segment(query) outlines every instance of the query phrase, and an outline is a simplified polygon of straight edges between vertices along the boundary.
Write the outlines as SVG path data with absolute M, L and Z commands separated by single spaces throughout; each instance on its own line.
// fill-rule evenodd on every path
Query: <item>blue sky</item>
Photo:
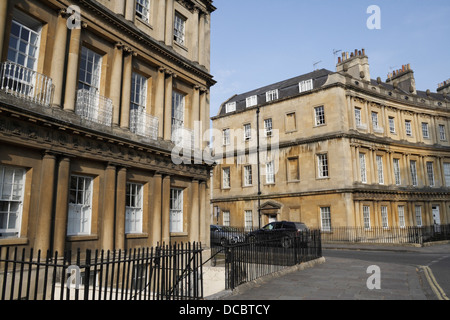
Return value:
M 313 71 L 313 63 L 321 61 L 316 67 L 335 71 L 335 61 L 334 50 L 352 51 L 364 48 L 369 58 L 371 78 L 381 77 L 383 82 L 392 69 L 399 69 L 404 64 L 410 63 L 415 75 L 417 89 L 436 91 L 438 83 L 450 78 L 450 0 L 315 0 L 213 0 L 217 10 L 212 14 L 211 47 L 211 73 L 218 82 L 211 90 L 211 116 L 217 115 L 221 103 L 235 94 L 241 93 Z M 381 11 L 381 30 L 370 30 L 367 26 L 367 21 L 371 15 L 366 9 L 371 5 L 377 5 Z

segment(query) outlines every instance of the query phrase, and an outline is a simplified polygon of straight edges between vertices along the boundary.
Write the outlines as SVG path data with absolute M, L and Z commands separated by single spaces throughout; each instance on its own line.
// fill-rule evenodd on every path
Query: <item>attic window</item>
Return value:
M 254 96 L 247 97 L 246 100 L 246 108 L 247 108 L 257 105 L 257 95 L 252 95 Z
M 271 102 L 269 101 L 277 100 L 278 98 L 278 89 L 274 89 L 276 90 L 273 90 L 266 92 L 266 102 Z
M 302 81 L 299 84 L 299 91 L 300 93 L 308 91 L 313 90 L 313 81 L 312 79 L 308 79 L 310 80 Z
M 236 102 L 230 102 L 232 103 L 227 103 L 225 107 L 226 111 L 226 113 L 228 113 L 236 111 Z

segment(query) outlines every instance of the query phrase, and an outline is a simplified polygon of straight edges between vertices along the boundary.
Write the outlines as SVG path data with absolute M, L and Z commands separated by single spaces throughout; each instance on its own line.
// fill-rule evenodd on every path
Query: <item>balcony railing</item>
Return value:
M 157 141 L 158 135 L 159 120 L 158 118 L 146 113 L 145 110 L 139 109 L 132 109 L 130 112 L 130 131 L 138 135 L 152 139 Z
M 49 106 L 52 102 L 54 87 L 52 83 L 52 79 L 31 69 L 26 68 L 18 64 L 8 61 L 0 64 L 0 89 L 17 97 L 45 106 Z
M 112 100 L 102 96 L 95 92 L 89 90 L 83 89 L 77 90 L 76 112 L 80 117 L 93 122 L 105 125 L 110 126 L 112 125 L 112 121 L 113 107 Z
M 177 128 L 173 128 L 172 133 L 172 142 L 176 144 L 175 145 L 180 147 L 184 149 L 188 149 L 192 150 L 194 147 L 194 131 L 190 129 L 188 129 L 184 127 L 179 127 Z

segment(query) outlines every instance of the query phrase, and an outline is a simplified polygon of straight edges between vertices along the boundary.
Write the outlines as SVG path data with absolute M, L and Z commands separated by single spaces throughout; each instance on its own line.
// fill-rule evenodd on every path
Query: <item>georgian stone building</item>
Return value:
M 389 75 L 386 81 L 371 79 L 368 57 L 363 49 L 341 56 L 334 72 L 322 69 L 232 97 L 222 105 L 219 114 L 213 118 L 213 128 L 223 135 L 215 139 L 214 152 L 218 164 L 214 171 L 213 190 L 214 222 L 236 226 L 256 227 L 272 220 L 289 220 L 305 222 L 308 226 L 327 231 L 334 227 L 353 226 L 373 227 L 408 226 L 421 226 L 450 223 L 450 82 L 441 83 L 436 93 L 417 90 L 411 65 L 407 65 Z
M 198 241 L 209 243 L 209 180 L 211 167 L 201 161 L 185 161 L 179 165 L 174 164 L 171 153 L 175 145 L 182 145 L 187 150 L 202 150 L 208 144 L 199 138 L 209 127 L 209 89 L 215 82 L 210 74 L 210 20 L 214 7 L 211 0 L 26 0 L 0 1 L 0 52 L 1 58 L 0 81 L 0 246 L 11 245 L 46 250 L 85 249 L 120 249 L 152 246 L 162 242 Z

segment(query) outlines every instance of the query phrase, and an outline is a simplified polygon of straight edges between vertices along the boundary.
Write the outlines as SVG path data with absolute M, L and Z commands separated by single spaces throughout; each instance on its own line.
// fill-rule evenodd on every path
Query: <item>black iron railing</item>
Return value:
M 199 243 L 166 245 L 153 248 L 110 251 L 90 251 L 65 252 L 62 257 L 55 253 L 45 252 L 6 247 L 0 247 L 0 300 L 176 300 L 180 299 L 194 300 L 203 299 L 202 257 L 202 249 Z

